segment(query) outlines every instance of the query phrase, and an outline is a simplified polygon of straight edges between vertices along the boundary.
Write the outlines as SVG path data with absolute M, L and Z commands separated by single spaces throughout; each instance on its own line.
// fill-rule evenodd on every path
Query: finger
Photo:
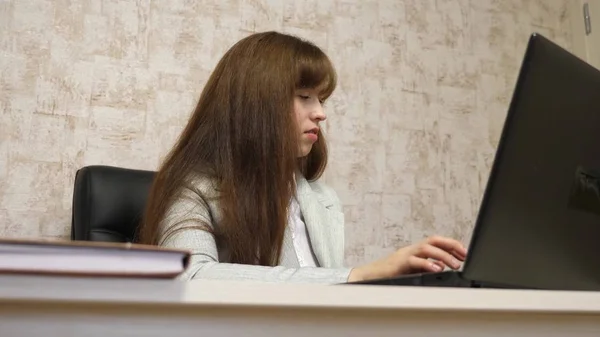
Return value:
M 463 261 L 465 260 L 467 255 L 462 252 L 459 252 L 455 250 L 452 250 L 450 253 L 461 261 Z
M 442 249 L 432 245 L 424 244 L 418 250 L 415 256 L 427 259 L 433 259 L 443 263 L 447 266 L 453 269 L 457 269 L 460 268 L 460 263 L 458 259 L 453 256 L 448 252 Z
M 464 260 L 467 254 L 466 248 L 457 240 L 445 237 L 437 236 L 432 236 L 425 241 L 429 244 L 442 249 L 446 251 L 450 252 L 457 258 Z
M 439 266 L 440 266 L 440 267 L 443 271 L 447 266 L 441 261 L 436 260 L 432 260 L 430 261 L 434 263 Z
M 444 270 L 445 266 L 442 262 L 438 261 L 432 261 L 425 258 L 421 258 L 416 256 L 410 256 L 408 260 L 409 269 L 414 271 L 433 272 L 440 272 Z

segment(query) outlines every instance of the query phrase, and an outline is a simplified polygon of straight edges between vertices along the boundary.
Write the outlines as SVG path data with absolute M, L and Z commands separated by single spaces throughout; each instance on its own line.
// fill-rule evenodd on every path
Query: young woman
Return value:
M 275 32 L 250 35 L 236 43 L 222 58 L 206 84 L 194 112 L 176 144 L 160 168 L 151 190 L 144 222 L 139 233 L 141 243 L 191 250 L 193 256 L 185 278 L 248 280 L 271 282 L 302 282 L 335 283 L 373 279 L 424 271 L 439 271 L 447 266 L 456 270 L 466 255 L 464 247 L 453 239 L 437 237 L 400 249 L 389 256 L 369 264 L 352 268 L 343 266 L 344 252 L 344 219 L 340 203 L 334 191 L 318 180 L 327 164 L 327 146 L 318 124 L 326 119 L 322 103 L 335 91 L 336 75 L 329 58 L 315 45 L 295 37 Z

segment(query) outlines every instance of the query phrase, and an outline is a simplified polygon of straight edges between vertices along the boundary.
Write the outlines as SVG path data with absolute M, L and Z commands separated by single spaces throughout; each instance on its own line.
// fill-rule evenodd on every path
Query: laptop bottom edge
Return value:
M 443 271 L 445 272 L 431 273 L 425 273 L 402 276 L 391 278 L 378 279 L 365 281 L 343 283 L 349 285 L 355 284 L 366 285 L 378 285 L 401 286 L 437 287 L 470 288 L 508 289 L 534 289 L 511 285 L 507 285 L 488 282 L 478 282 L 480 281 L 466 279 L 460 271 Z

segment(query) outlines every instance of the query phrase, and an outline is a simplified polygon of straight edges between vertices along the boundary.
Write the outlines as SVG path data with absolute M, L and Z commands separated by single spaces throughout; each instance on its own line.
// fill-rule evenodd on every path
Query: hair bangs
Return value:
M 331 61 L 319 48 L 311 44 L 307 44 L 300 52 L 297 61 L 297 73 L 296 88 L 308 88 L 318 90 L 320 99 L 327 99 L 332 94 L 336 87 L 337 77 L 335 70 Z

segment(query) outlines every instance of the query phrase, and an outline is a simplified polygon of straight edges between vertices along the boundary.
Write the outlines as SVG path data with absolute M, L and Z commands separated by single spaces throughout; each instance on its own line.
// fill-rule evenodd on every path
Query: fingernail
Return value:
M 452 261 L 454 266 L 457 268 L 460 266 L 460 263 L 457 259 L 453 258 Z
M 432 268 L 436 271 L 440 271 L 442 270 L 440 266 L 436 264 L 432 264 Z

